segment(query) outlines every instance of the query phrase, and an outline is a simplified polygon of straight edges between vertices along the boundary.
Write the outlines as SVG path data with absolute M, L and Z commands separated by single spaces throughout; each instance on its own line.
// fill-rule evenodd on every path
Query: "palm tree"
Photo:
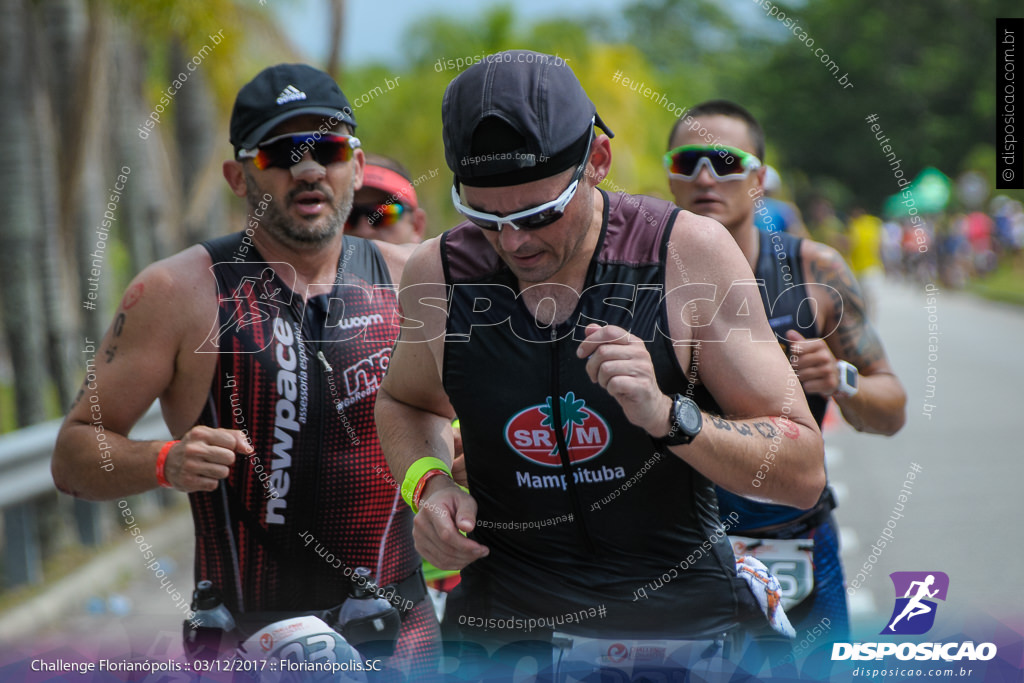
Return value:
M 48 385 L 44 349 L 43 301 L 35 279 L 40 269 L 39 257 L 43 236 L 40 231 L 39 192 L 37 167 L 39 151 L 33 143 L 35 119 L 30 44 L 31 16 L 25 0 L 0 0 L 0 90 L 6 94 L 0 100 L 0 146 L 16 163 L 0 164 L 0 259 L 0 305 L 3 309 L 3 325 L 13 368 L 17 425 L 26 426 L 45 418 L 45 389 Z
M 564 397 L 559 398 L 559 412 L 561 419 L 560 427 L 563 433 L 567 447 L 570 447 L 575 426 L 582 426 L 590 416 L 584 411 L 585 400 L 575 398 L 574 392 L 569 391 Z M 540 412 L 546 417 L 540 422 L 541 426 L 547 426 L 553 430 L 555 422 L 552 397 L 548 396 L 546 400 L 546 405 L 540 408 Z M 548 455 L 553 456 L 557 454 L 557 443 Z

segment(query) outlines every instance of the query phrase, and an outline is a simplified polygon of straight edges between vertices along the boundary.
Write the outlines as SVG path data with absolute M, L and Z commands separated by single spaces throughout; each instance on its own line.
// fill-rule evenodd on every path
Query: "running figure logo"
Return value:
M 895 572 L 889 575 L 894 585 L 896 597 L 894 608 L 888 624 L 880 634 L 921 635 L 931 629 L 934 623 L 937 605 L 934 599 L 945 601 L 949 584 L 949 576 L 942 572 L 933 571 L 929 572 Z

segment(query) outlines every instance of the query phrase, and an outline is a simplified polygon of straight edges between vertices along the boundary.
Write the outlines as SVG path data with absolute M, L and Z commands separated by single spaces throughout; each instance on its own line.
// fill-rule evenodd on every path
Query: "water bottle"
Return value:
M 226 639 L 226 634 L 234 631 L 236 624 L 231 612 L 224 604 L 220 593 L 209 580 L 198 581 L 191 605 L 194 615 L 191 620 L 186 620 L 183 625 L 185 649 L 190 658 L 211 660 L 218 658 Z
M 373 578 L 369 569 L 360 567 L 355 570 L 349 598 L 344 602 L 339 613 L 337 629 L 348 642 L 355 647 L 367 658 L 375 659 L 390 656 L 394 651 L 401 625 L 401 618 L 397 609 L 386 599 L 375 596 Z

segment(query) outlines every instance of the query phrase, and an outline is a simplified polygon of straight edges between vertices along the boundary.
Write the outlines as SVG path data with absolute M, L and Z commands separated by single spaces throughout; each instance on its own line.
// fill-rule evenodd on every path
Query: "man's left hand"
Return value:
M 661 391 L 657 383 L 651 358 L 643 341 L 620 327 L 591 324 L 586 327 L 586 337 L 577 350 L 577 357 L 588 358 L 586 368 L 589 378 L 605 389 L 619 404 L 631 423 L 648 431 L 652 436 L 659 437 L 668 434 L 671 399 Z

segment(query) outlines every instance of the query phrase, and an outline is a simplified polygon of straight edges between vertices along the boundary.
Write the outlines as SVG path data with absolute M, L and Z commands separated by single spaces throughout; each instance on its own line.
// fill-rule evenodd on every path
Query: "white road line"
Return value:
M 841 526 L 840 529 L 840 547 L 843 553 L 847 554 L 855 552 L 859 547 L 859 538 L 853 528 Z
M 876 603 L 871 592 L 867 590 L 862 589 L 857 591 L 852 595 L 848 595 L 848 600 L 849 610 L 851 615 L 866 615 L 875 614 L 877 611 Z
M 842 449 L 831 445 L 825 444 L 824 451 L 826 465 L 830 467 L 834 466 L 838 466 L 842 464 L 844 459 L 844 455 Z
M 830 479 L 829 484 L 835 495 L 837 503 L 840 506 L 847 502 L 849 493 L 849 488 L 844 482 L 831 480 Z

